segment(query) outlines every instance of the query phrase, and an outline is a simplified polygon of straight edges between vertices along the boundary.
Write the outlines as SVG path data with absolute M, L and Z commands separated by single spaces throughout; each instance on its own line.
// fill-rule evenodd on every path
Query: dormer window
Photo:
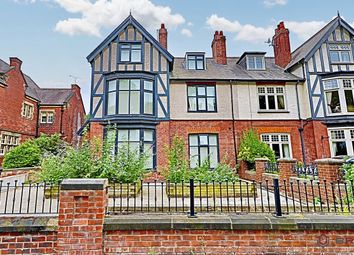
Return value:
M 120 62 L 141 62 L 142 56 L 142 51 L 141 44 L 139 43 L 124 43 L 120 45 Z
M 247 69 L 250 70 L 263 70 L 265 69 L 265 65 L 264 56 L 256 55 L 248 55 L 247 58 Z
M 200 54 L 187 54 L 186 58 L 186 62 L 187 62 L 186 66 L 188 70 L 204 70 L 205 68 L 205 60 L 204 53 Z

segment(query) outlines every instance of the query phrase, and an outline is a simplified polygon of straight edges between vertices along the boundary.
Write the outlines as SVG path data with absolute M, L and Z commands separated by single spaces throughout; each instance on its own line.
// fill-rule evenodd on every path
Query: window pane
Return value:
M 207 110 L 210 111 L 215 111 L 215 98 L 207 98 Z
M 188 86 L 188 96 L 196 96 L 196 87 L 194 86 Z
M 121 80 L 119 80 L 119 90 L 129 90 L 129 80 L 123 79 Z
M 129 150 L 135 153 L 140 153 L 140 143 L 138 142 L 129 142 Z
M 190 135 L 189 138 L 189 145 L 192 146 L 198 146 L 198 135 Z
M 190 150 L 190 167 L 193 168 L 197 167 L 199 165 L 198 152 L 198 147 L 191 147 Z
M 147 114 L 153 114 L 153 97 L 152 93 L 149 93 L 145 92 L 144 95 L 144 113 Z
M 140 130 L 138 129 L 132 129 L 134 130 L 129 130 L 129 141 L 140 141 Z
M 120 56 L 120 61 L 127 61 L 131 60 L 129 58 L 129 50 L 123 49 L 121 49 Z
M 144 130 L 144 141 L 147 141 L 152 142 L 153 140 L 153 130 Z
M 206 88 L 204 87 L 198 87 L 198 95 L 206 95 Z
M 353 92 L 352 90 L 345 90 L 345 96 L 347 107 L 348 112 L 354 112 L 354 107 Z
M 263 69 L 263 58 L 261 57 L 256 57 L 256 68 L 259 69 Z
M 210 147 L 210 153 L 209 157 L 210 163 L 210 168 L 215 168 L 217 166 L 218 162 L 218 154 L 217 147 Z
M 341 111 L 341 109 L 339 95 L 338 91 L 329 91 L 331 92 L 326 92 L 326 94 L 327 104 L 329 109 L 329 113 L 340 113 Z
M 118 141 L 128 141 L 128 130 L 121 129 L 119 130 L 118 131 Z
M 285 109 L 285 107 L 284 96 L 280 95 L 281 96 L 277 96 L 278 104 L 278 108 L 279 110 L 284 109 Z
M 337 51 L 330 51 L 330 57 L 332 62 L 340 62 L 339 52 Z
M 283 154 L 283 158 L 290 158 L 290 151 L 289 144 L 283 144 L 282 146 Z
M 130 114 L 139 114 L 140 112 L 140 91 L 131 91 L 130 98 Z
M 108 144 L 111 148 L 109 149 L 113 152 L 111 153 L 114 153 L 115 144 L 116 134 L 116 130 L 114 129 L 110 129 L 109 131 L 108 129 L 106 140 L 107 138 Z
M 115 114 L 116 114 L 116 92 L 112 92 L 108 94 L 107 113 L 108 115 Z
M 215 96 L 215 87 L 213 86 L 208 86 L 207 89 L 207 96 Z
M 280 150 L 280 145 L 278 144 L 272 144 L 272 148 L 274 152 L 277 159 L 281 157 Z
M 275 106 L 275 97 L 273 96 L 268 96 L 268 101 L 269 109 L 276 109 Z
M 196 108 L 196 98 L 194 97 L 190 97 L 188 100 L 188 107 L 189 111 L 194 111 L 198 110 Z
M 153 82 L 151 81 L 144 81 L 144 88 L 145 90 L 149 90 L 152 91 L 153 89 Z
M 199 136 L 200 144 L 201 145 L 208 145 L 208 135 L 201 135 Z
M 148 157 L 145 163 L 145 168 L 148 169 L 152 169 L 153 167 L 153 149 L 151 144 L 145 144 L 144 147 L 144 154 L 145 152 L 148 156 Z
M 206 161 L 209 160 L 208 155 L 208 148 L 206 147 L 200 147 L 200 164 L 202 164 Z
M 109 81 L 108 86 L 108 91 L 111 91 L 116 90 L 116 80 L 112 80 L 114 81 Z
M 194 60 L 189 59 L 188 62 L 188 69 L 193 70 L 195 69 L 195 60 L 193 59 Z
M 211 145 L 217 145 L 217 136 L 215 135 L 209 135 L 209 145 L 213 146 Z
M 345 141 L 340 141 L 342 142 L 335 142 L 331 143 L 333 144 L 333 152 L 335 156 L 342 156 L 347 155 L 347 150 Z
M 350 62 L 350 55 L 348 51 L 343 51 L 341 52 L 342 62 Z
M 266 104 L 266 96 L 262 95 L 261 95 L 259 97 L 259 108 L 262 109 L 267 109 Z
M 197 63 L 197 69 L 200 70 L 204 69 L 204 66 L 203 68 L 204 64 L 202 60 L 198 60 Z
M 141 62 L 141 50 L 132 50 L 131 53 L 131 62 Z
M 140 90 L 140 80 L 138 79 L 134 79 L 130 80 L 130 90 Z
M 119 114 L 128 114 L 129 100 L 129 92 L 127 91 L 120 91 L 119 94 Z
M 198 110 L 202 110 L 200 111 L 206 110 L 206 98 L 198 98 Z
M 255 69 L 255 66 L 254 57 L 248 57 L 248 68 L 251 69 Z

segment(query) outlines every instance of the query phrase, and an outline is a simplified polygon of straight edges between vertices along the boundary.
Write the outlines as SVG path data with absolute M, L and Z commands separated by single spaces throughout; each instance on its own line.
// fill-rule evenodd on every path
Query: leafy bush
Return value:
M 11 168 L 29 167 L 40 166 L 42 159 L 49 155 L 58 155 L 65 146 L 65 142 L 61 141 L 59 134 L 56 134 L 51 136 L 43 135 L 37 138 L 32 140 L 28 140 L 6 153 L 5 155 L 3 167 L 6 169 Z
M 265 143 L 259 140 L 257 133 L 252 129 L 251 129 L 246 132 L 245 131 L 241 140 L 239 152 L 238 156 L 239 158 L 240 159 L 249 163 L 254 163 L 256 158 L 267 157 L 271 162 L 275 162 L 275 155 L 272 149 Z
M 190 177 L 189 169 L 188 164 L 188 160 L 186 159 L 185 144 L 184 139 L 176 135 L 175 135 L 172 141 L 171 147 L 169 149 L 165 149 L 168 157 L 168 165 L 163 174 L 166 178 L 172 182 L 177 183 L 179 183 L 183 181 L 188 181 Z
M 217 165 L 215 169 L 210 169 L 209 161 L 207 160 L 206 160 L 198 167 L 190 170 L 190 174 L 193 179 L 197 181 L 201 181 L 203 183 L 219 182 L 223 182 L 230 181 L 228 182 L 236 181 L 238 178 L 235 174 L 234 170 L 228 165 L 225 163 L 221 163 Z
M 5 154 L 5 156 L 3 166 L 6 169 L 12 168 L 31 167 L 40 165 L 41 157 L 41 151 L 37 144 L 32 140 L 29 140 L 25 142 L 14 148 Z
M 343 171 L 344 178 L 348 183 L 348 194 L 350 203 L 354 203 L 354 197 L 352 192 L 350 191 L 354 190 L 354 187 L 351 186 L 354 184 L 354 163 L 347 161 L 349 162 L 344 163 L 342 167 L 342 171 Z

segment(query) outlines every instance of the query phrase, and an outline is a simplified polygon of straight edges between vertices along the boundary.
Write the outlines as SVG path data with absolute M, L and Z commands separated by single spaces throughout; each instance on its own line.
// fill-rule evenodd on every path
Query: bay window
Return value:
M 332 156 L 339 156 L 354 155 L 354 127 L 349 127 L 351 128 L 332 128 L 328 130 L 331 153 Z
M 126 148 L 134 152 L 141 153 L 145 153 L 147 156 L 147 160 L 145 166 L 146 169 L 155 169 L 154 162 L 155 152 L 155 134 L 153 129 L 139 129 L 111 128 L 107 128 L 106 139 L 113 143 L 112 150 L 112 154 L 116 154 L 120 149 Z
M 331 79 L 323 80 L 323 85 L 325 92 L 325 96 L 328 114 L 349 113 L 354 112 L 354 94 L 353 92 L 354 88 L 353 86 L 354 80 L 349 78 L 342 78 L 340 79 Z
M 202 165 L 207 160 L 211 169 L 215 168 L 218 164 L 219 160 L 218 135 L 214 134 L 190 134 L 189 137 L 189 145 L 190 167 L 195 168 Z
M 288 134 L 262 134 L 261 137 L 262 142 L 267 143 L 274 152 L 277 159 L 282 158 L 291 158 L 291 152 L 290 135 Z
M 118 79 L 108 81 L 107 88 L 107 98 L 106 111 L 107 115 L 114 115 L 118 114 L 127 115 L 135 115 L 142 114 L 153 115 L 154 111 L 153 102 L 153 81 L 145 79 Z

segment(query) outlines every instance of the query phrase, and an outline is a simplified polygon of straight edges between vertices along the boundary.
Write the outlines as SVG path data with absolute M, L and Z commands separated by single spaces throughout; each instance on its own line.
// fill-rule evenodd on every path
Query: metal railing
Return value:
M 5 183 L 0 179 L 0 214 L 53 214 L 58 213 L 59 192 L 59 188 L 58 184 L 46 183 L 20 183 L 16 180 L 12 182 Z
M 191 217 L 198 213 L 275 213 L 280 216 L 283 213 L 311 213 L 316 212 L 327 213 L 346 212 L 351 213 L 354 209 L 354 188 L 353 183 L 330 183 L 311 180 L 288 182 L 280 182 L 279 179 L 274 179 L 272 183 L 268 181 L 257 183 L 253 181 L 249 181 L 239 180 L 231 182 L 215 182 L 203 183 L 200 181 L 191 180 L 188 182 L 176 183 L 160 181 L 155 180 L 147 183 L 139 182 L 131 184 L 115 183 L 108 187 L 109 199 L 107 213 L 112 214 L 147 213 L 188 213 Z
M 309 165 L 295 165 L 293 168 L 293 173 L 294 173 L 298 176 L 296 177 L 302 178 L 309 179 L 307 178 L 316 179 L 318 178 L 318 169 L 316 164 L 311 164 Z
M 266 173 L 274 174 L 278 174 L 279 172 L 278 163 L 276 162 L 265 162 L 265 165 L 264 169 Z

